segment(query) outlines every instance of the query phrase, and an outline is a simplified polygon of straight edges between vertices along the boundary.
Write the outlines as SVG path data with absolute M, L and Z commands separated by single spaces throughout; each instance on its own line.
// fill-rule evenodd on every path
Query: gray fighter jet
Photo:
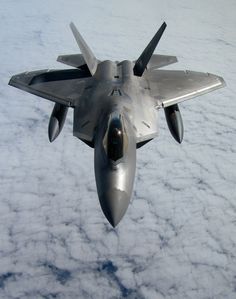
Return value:
M 115 227 L 123 217 L 128 207 L 132 193 L 136 164 L 136 150 L 154 138 L 158 135 L 158 112 L 160 108 L 164 108 L 167 124 L 172 135 L 180 144 L 183 138 L 183 125 L 178 103 L 225 86 L 223 78 L 212 74 L 189 71 L 169 70 L 158 70 L 162 67 L 177 62 L 177 58 L 173 56 L 157 55 L 153 53 L 166 27 L 166 23 L 163 24 L 137 60 L 133 61 L 126 60 L 113 62 L 108 60 L 100 61 L 95 57 L 73 23 L 70 23 L 71 28 L 82 54 L 65 55 L 59 56 L 57 60 L 75 68 L 60 70 L 42 70 L 22 73 L 12 77 L 9 84 L 20 89 L 49 100 L 55 102 L 49 123 L 48 135 L 51 142 L 56 139 L 63 127 L 69 106 L 74 109 L 73 135 L 77 137 L 95 150 L 94 159 L 95 175 L 98 195 L 102 210 L 111 225 Z

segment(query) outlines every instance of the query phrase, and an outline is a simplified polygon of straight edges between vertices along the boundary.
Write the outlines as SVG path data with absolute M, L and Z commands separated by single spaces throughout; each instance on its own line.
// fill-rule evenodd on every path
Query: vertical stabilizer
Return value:
M 166 27 L 167 26 L 165 22 L 164 22 L 157 32 L 153 38 L 142 53 L 136 62 L 135 65 L 133 69 L 134 73 L 134 75 L 141 77 L 146 68 L 149 61 L 156 47 L 159 42 L 164 31 Z
M 98 63 L 97 59 L 96 58 L 92 52 L 79 32 L 76 27 L 73 23 L 70 23 L 70 27 L 72 31 L 78 45 L 89 69 L 92 75 L 94 75 L 96 71 Z

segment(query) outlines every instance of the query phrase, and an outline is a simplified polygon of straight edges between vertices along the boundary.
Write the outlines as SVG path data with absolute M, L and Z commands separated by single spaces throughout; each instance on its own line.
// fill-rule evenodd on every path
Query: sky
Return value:
M 235 18 L 236 2 L 232 0 L 181 1 L 137 0 L 126 1 L 58 0 L 43 1 L 25 0 L 0 0 L 0 126 L 1 130 L 0 145 L 0 298 L 125 298 L 190 299 L 233 299 L 236 295 L 236 196 L 236 137 L 236 82 L 236 47 Z M 186 69 L 213 73 L 223 77 L 228 87 L 179 104 L 185 128 L 183 144 L 178 145 L 169 133 L 163 111 L 160 111 L 160 136 L 137 151 L 137 164 L 133 195 L 128 211 L 117 228 L 113 229 L 102 213 L 97 196 L 93 167 L 94 161 L 93 150 L 72 136 L 73 110 L 69 111 L 63 131 L 55 142 L 49 143 L 47 133 L 53 103 L 8 86 L 8 81 L 12 75 L 25 71 L 50 68 L 61 69 L 67 67 L 55 61 L 58 55 L 80 53 L 68 26 L 71 21 L 75 23 L 98 59 L 120 60 L 137 58 L 162 23 L 166 20 L 167 28 L 155 53 L 178 56 L 179 62 L 167 69 Z

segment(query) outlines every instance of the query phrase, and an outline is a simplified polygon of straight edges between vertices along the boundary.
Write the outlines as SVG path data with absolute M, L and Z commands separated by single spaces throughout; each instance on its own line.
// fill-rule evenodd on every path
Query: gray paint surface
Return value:
M 74 108 L 74 135 L 95 148 L 95 174 L 98 194 L 102 209 L 109 222 L 115 227 L 124 215 L 128 207 L 132 193 L 136 163 L 136 145 L 149 141 L 156 137 L 158 133 L 158 109 L 162 107 L 171 107 L 185 100 L 217 89 L 225 85 L 223 78 L 210 74 L 186 71 L 180 71 L 156 70 L 161 67 L 178 61 L 173 57 L 152 55 L 166 27 L 166 23 L 163 24 L 137 60 L 133 62 L 127 60 L 120 62 L 114 62 L 107 60 L 102 62 L 98 61 L 72 22 L 70 26 L 75 38 L 82 53 L 85 63 L 79 65 L 82 56 L 59 56 L 58 61 L 74 65 L 82 72 L 77 73 L 72 71 L 46 71 L 29 72 L 13 76 L 8 84 L 56 102 L 49 124 L 49 141 L 53 140 L 58 136 L 65 121 L 65 110 L 67 106 Z M 122 140 L 123 154 L 117 163 L 113 157 L 108 157 L 103 147 L 112 147 L 118 137 L 114 137 L 104 146 L 104 137 L 109 129 L 108 119 L 115 113 L 122 119 L 122 129 L 119 133 L 125 136 L 126 141 Z M 166 112 L 166 118 L 172 134 L 177 141 L 181 143 L 183 136 L 183 125 L 178 107 L 170 114 Z
M 130 6 L 124 1 L 72 1 L 65 7 L 65 0 L 37 2 L 23 1 L 2 1 L 0 22 L 1 92 L 0 110 L 1 134 L 0 142 L 1 188 L 0 230 L 1 236 L 1 283 L 0 294 L 2 298 L 123 298 L 198 298 L 234 298 L 235 267 L 235 199 L 234 195 L 236 175 L 235 158 L 235 81 L 235 2 L 215 1 L 213 10 L 212 1 L 197 2 L 193 1 L 130 1 Z M 179 105 L 185 126 L 184 139 L 181 145 L 175 142 L 169 133 L 163 109 L 159 113 L 160 136 L 137 151 L 137 167 L 132 200 L 126 215 L 116 229 L 112 229 L 100 209 L 93 172 L 93 159 L 94 151 L 71 135 L 73 128 L 73 110 L 69 109 L 67 119 L 60 135 L 51 145 L 48 141 L 47 129 L 50 113 L 54 104 L 6 85 L 12 74 L 27 70 L 64 67 L 56 61 L 57 55 L 79 52 L 68 27 L 70 20 L 74 20 L 99 59 L 121 60 L 127 59 L 135 60 L 152 37 L 161 22 L 166 19 L 168 27 L 159 45 L 158 54 L 175 54 L 180 62 L 167 68 L 206 71 L 224 76 L 228 87 Z M 147 10 L 147 3 L 153 8 Z

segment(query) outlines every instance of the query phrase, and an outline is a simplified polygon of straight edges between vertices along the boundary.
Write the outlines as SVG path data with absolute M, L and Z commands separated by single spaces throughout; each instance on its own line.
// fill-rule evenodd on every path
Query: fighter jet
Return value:
M 175 70 L 160 70 L 160 68 L 177 62 L 177 57 L 153 54 L 156 47 L 159 42 L 166 27 L 165 21 L 136 61 L 127 60 L 114 62 L 109 60 L 101 61 L 96 58 L 73 23 L 69 24 L 82 54 L 65 55 L 59 56 L 57 60 L 74 68 L 59 70 L 42 70 L 22 73 L 14 76 L 10 79 L 10 85 L 51 101 L 56 102 L 49 121 L 48 133 L 50 142 L 54 141 L 62 130 L 69 107 L 74 110 L 73 134 L 89 146 L 94 148 L 94 163 L 97 191 L 101 207 L 110 224 L 114 227 L 119 223 L 126 211 L 131 199 L 136 167 L 136 150 L 154 138 L 158 136 L 158 112 L 163 107 L 168 126 L 172 135 L 177 142 L 182 143 L 184 129 L 178 103 L 201 95 L 222 87 L 225 85 L 223 78 L 212 74 L 191 71 Z

